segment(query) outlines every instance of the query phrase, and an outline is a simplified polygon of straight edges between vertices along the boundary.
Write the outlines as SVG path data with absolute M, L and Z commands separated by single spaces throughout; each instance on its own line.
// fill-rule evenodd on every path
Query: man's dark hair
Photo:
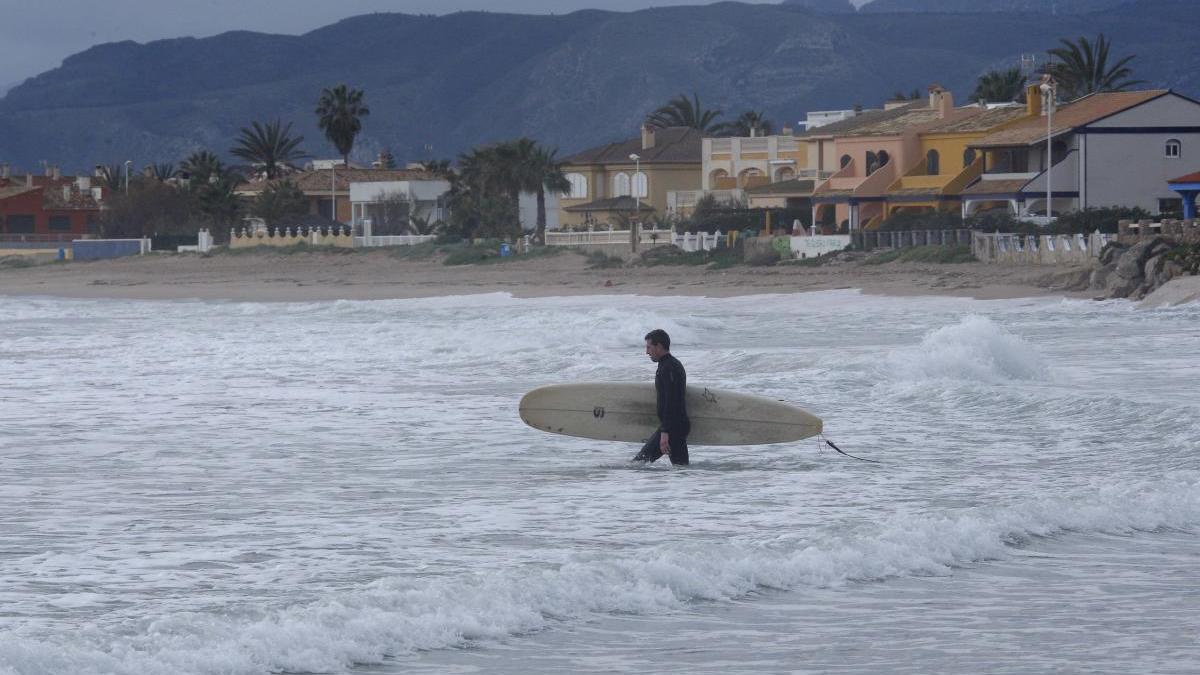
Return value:
M 655 329 L 648 333 L 644 339 L 648 341 L 652 344 L 659 345 L 668 350 L 670 350 L 671 340 L 668 334 L 663 329 Z

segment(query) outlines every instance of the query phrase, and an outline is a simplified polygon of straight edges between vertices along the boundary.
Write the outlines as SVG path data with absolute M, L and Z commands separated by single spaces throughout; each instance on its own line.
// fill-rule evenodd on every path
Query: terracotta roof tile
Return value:
M 927 109 L 927 103 L 923 101 L 915 101 L 915 102 L 888 110 L 873 110 L 862 113 L 854 117 L 827 125 L 808 130 L 801 137 L 828 137 L 848 135 L 862 127 L 885 122 L 902 116 L 914 110 Z
M 1168 90 L 1095 93 L 1057 108 L 1054 112 L 1052 134 L 1057 135 L 1085 125 L 1167 94 Z M 1024 146 L 1046 140 L 1046 119 L 1044 115 L 1027 119 L 988 135 L 971 145 L 978 147 Z
M 939 111 L 928 107 L 908 110 L 903 114 L 892 118 L 880 120 L 860 126 L 841 135 L 849 137 L 864 136 L 882 136 L 899 134 L 918 126 L 929 124 L 939 119 Z
M 1189 174 L 1168 181 L 1169 184 L 1186 183 L 1195 183 L 1200 182 L 1200 172 L 1197 172 Z
M 922 133 L 929 134 L 941 133 L 946 134 L 981 132 L 987 131 L 1005 123 L 1018 119 L 1026 114 L 1027 110 L 1024 106 L 1011 106 L 988 109 L 980 109 L 975 113 L 959 119 L 950 120 L 935 124 L 925 129 Z
M 698 130 L 685 127 L 672 127 L 657 130 L 655 134 L 655 145 L 651 148 L 643 148 L 641 136 L 587 149 L 565 158 L 562 163 L 573 165 L 604 164 L 627 164 L 631 162 L 629 154 L 639 154 L 641 164 L 672 163 L 689 163 L 702 164 L 703 146 L 703 134 Z
M 1022 188 L 1029 182 L 1029 179 L 1020 179 L 988 180 L 984 179 L 976 182 L 963 191 L 963 195 L 1015 194 L 1021 192 Z

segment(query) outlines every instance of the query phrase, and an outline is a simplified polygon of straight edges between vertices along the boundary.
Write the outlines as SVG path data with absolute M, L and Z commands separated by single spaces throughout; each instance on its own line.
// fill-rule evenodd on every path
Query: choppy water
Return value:
M 0 673 L 485 672 L 1192 673 L 1200 671 L 1200 471 L 1197 378 L 1200 373 L 1200 306 L 1140 312 L 1123 303 L 876 298 L 835 292 L 722 300 L 613 297 L 521 300 L 496 295 L 446 300 L 265 304 L 0 299 Z M 691 468 L 630 466 L 636 448 L 547 435 L 522 426 L 514 406 L 524 390 L 553 381 L 651 379 L 640 337 L 653 326 L 668 329 L 691 382 L 770 395 L 800 403 L 825 418 L 827 433 L 845 449 L 886 463 L 857 463 L 805 442 L 791 447 L 692 450 Z

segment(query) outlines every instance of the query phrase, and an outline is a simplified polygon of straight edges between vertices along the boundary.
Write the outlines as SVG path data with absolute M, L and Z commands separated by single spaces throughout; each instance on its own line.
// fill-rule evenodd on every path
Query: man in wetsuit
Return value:
M 657 397 L 657 412 L 660 423 L 659 428 L 649 440 L 633 461 L 653 462 L 663 455 L 667 455 L 673 465 L 687 465 L 689 461 L 686 439 L 690 431 L 690 421 L 688 417 L 685 400 L 686 372 L 680 361 L 670 354 L 670 336 L 660 328 L 645 335 L 645 352 L 658 366 L 655 381 Z

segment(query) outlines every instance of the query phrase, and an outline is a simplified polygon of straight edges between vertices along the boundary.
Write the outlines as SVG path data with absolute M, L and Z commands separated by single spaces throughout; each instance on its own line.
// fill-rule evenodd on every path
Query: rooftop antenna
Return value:
M 1037 60 L 1037 55 L 1032 53 L 1023 53 L 1020 58 L 1020 67 L 1021 73 L 1024 79 L 1028 80 L 1036 70 Z

